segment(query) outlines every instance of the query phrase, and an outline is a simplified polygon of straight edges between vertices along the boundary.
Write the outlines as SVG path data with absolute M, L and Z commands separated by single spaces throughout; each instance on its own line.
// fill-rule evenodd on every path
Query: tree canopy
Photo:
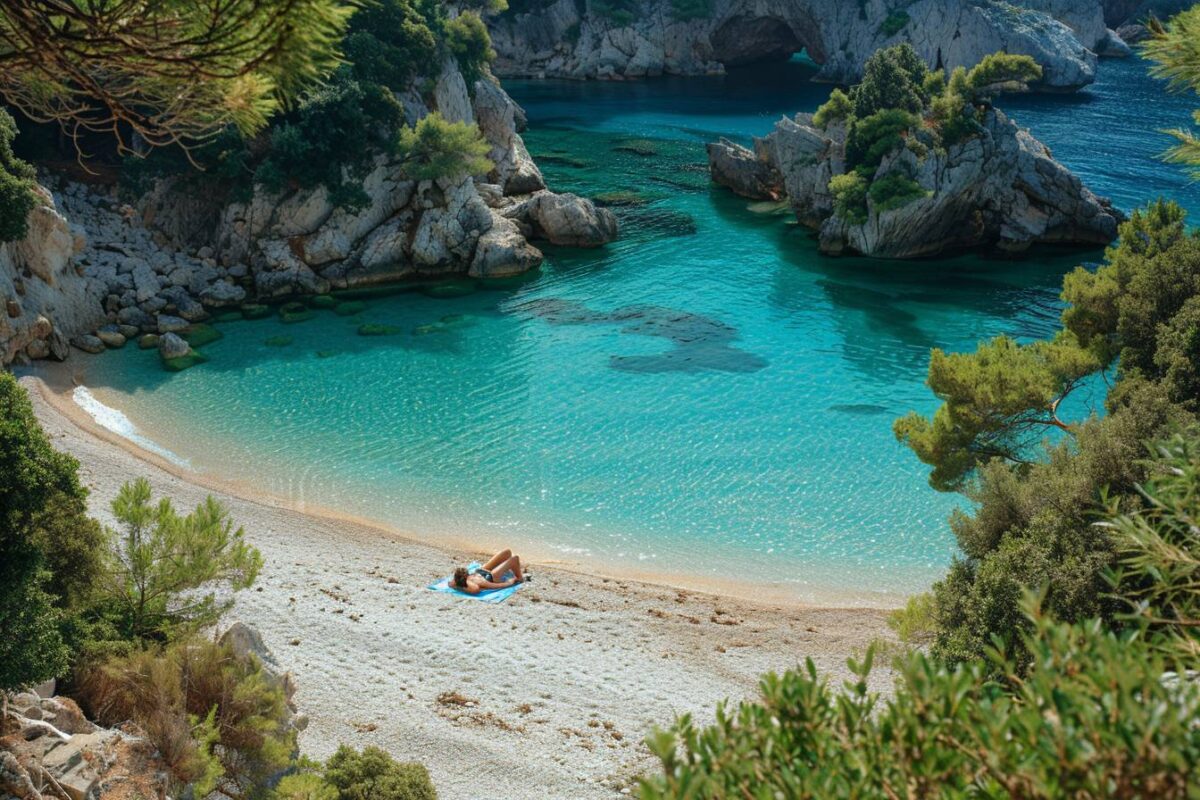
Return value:
M 0 97 L 36 122 L 55 122 L 82 148 L 81 136 L 97 132 L 112 137 L 121 153 L 172 144 L 187 148 L 213 137 L 231 123 L 246 134 L 260 130 L 274 112 L 305 85 L 323 76 L 337 64 L 341 38 L 356 4 L 353 0 L 190 0 L 184 3 L 131 0 L 97 3 L 80 0 L 14 0 L 0 6 Z

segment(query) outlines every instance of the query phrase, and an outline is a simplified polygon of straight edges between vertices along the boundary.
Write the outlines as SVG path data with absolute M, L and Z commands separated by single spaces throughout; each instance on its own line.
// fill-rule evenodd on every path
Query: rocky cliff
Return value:
M 494 169 L 484 182 L 466 177 L 425 182 L 407 180 L 395 158 L 380 153 L 361 182 L 370 203 L 356 213 L 334 207 L 324 187 L 270 194 L 258 186 L 252 199 L 244 203 L 181 202 L 182 188 L 167 181 L 142 199 L 138 209 L 146 224 L 164 233 L 171 245 L 184 248 L 210 247 L 219 264 L 245 264 L 259 298 L 295 293 L 322 293 L 331 289 L 386 283 L 410 278 L 462 274 L 480 278 L 512 276 L 540 265 L 542 254 L 528 239 L 586 247 L 602 245 L 617 236 L 615 217 L 584 198 L 550 193 L 520 137 L 525 115 L 498 85 L 484 78 L 469 92 L 458 69 L 448 61 L 427 96 L 412 90 L 399 97 L 410 125 L 434 110 L 450 121 L 476 122 L 490 145 Z M 547 220 L 533 211 L 552 204 L 571 207 L 572 213 Z
M 0 300 L 5 305 L 0 311 L 0 366 L 20 357 L 44 358 L 52 355 L 60 359 L 66 357 L 70 337 L 92 330 L 104 320 L 100 290 L 85 277 L 74 257 L 84 249 L 86 237 L 80 226 L 70 224 L 49 192 L 39 187 L 40 203 L 29 215 L 27 236 L 22 240 L 0 244 Z
M 357 213 L 334 207 L 325 188 L 270 194 L 257 187 L 250 201 L 229 203 L 180 179 L 162 180 L 133 206 L 120 202 L 115 187 L 99 188 L 47 179 L 43 205 L 32 212 L 28 237 L 0 247 L 0 364 L 47 357 L 66 358 L 69 343 L 91 353 L 118 346 L 142 334 L 163 335 L 164 359 L 186 356 L 187 345 L 172 335 L 208 316 L 209 309 L 240 305 L 246 301 L 424 278 L 510 276 L 538 267 L 543 255 L 531 239 L 578 247 L 597 247 L 617 237 L 617 222 L 611 212 L 575 195 L 551 193 L 521 140 L 524 112 L 490 79 L 480 80 L 470 93 L 453 61 L 447 63 L 428 93 L 409 92 L 401 98 L 409 124 L 435 110 L 451 121 L 476 121 L 487 140 L 494 169 L 484 179 L 408 180 L 394 158 L 378 154 L 361 182 L 370 202 Z
M 999 51 L 1032 56 L 1044 69 L 1043 90 L 1072 90 L 1093 82 L 1097 55 L 1126 55 L 1129 48 L 1105 25 L 1105 5 L 1099 0 L 917 0 L 898 4 L 875 0 L 710 0 L 700 18 L 681 19 L 679 0 L 645 0 L 624 14 L 599 14 L 597 4 L 566 0 L 525 3 L 490 21 L 493 43 L 499 57 L 495 66 L 499 74 L 579 78 L 633 78 L 665 74 L 719 74 L 729 67 L 762 60 L 787 58 L 803 49 L 821 67 L 816 79 L 847 84 L 857 79 L 867 58 L 879 48 L 908 40 L 931 67 L 971 66 L 988 53 Z
M 725 140 L 707 146 L 713 180 L 755 200 L 787 198 L 799 221 L 819 232 L 820 249 L 828 254 L 855 253 L 884 258 L 911 258 L 979 248 L 1019 252 L 1038 242 L 1098 246 L 1114 240 L 1120 215 L 1107 200 L 1095 196 L 1077 177 L 1053 159 L 1046 147 L 995 108 L 984 111 L 977 134 L 944 148 L 901 147 L 883 158 L 873 179 L 899 173 L 915 183 L 909 199 L 901 204 L 879 203 L 868 196 L 863 220 L 838 211 L 829 181 L 845 172 L 846 130 L 839 122 L 817 127 L 809 113 L 782 119 L 768 136 L 755 140 L 753 151 Z

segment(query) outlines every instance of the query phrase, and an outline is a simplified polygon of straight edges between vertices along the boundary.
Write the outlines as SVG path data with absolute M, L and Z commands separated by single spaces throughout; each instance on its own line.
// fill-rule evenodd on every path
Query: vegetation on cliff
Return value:
M 15 121 L 7 111 L 0 107 L 0 243 L 19 240 L 26 235 L 28 215 L 36 203 L 36 196 L 34 192 L 35 174 L 33 167 L 15 156 L 12 149 L 12 143 L 18 132 Z
M 845 173 L 833 177 L 829 184 L 837 214 L 854 225 L 867 221 L 868 197 L 880 211 L 898 208 L 925 194 L 899 163 L 894 170 L 878 174 L 884 158 L 905 147 L 921 158 L 930 150 L 958 144 L 980 130 L 980 118 L 990 98 L 999 92 L 1018 90 L 1041 77 L 1040 67 L 1028 56 L 999 53 L 988 56 L 970 70 L 960 67 L 951 72 L 948 82 L 942 70 L 930 70 L 909 43 L 905 43 L 877 51 L 866 63 L 862 80 L 847 92 L 835 88 L 828 99 L 814 114 L 813 124 L 820 128 L 841 124 L 846 130 Z

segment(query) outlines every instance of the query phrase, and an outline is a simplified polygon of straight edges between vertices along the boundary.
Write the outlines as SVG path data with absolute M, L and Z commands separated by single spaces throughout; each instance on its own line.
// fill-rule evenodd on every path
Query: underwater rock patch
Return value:
M 549 297 L 523 304 L 520 309 L 553 325 L 611 324 L 619 326 L 622 333 L 667 339 L 675 346 L 662 354 L 630 356 L 610 356 L 610 366 L 621 371 L 647 373 L 716 371 L 736 373 L 755 372 L 766 367 L 769 362 L 759 356 L 739 348 L 732 344 L 740 337 L 736 329 L 718 320 L 689 312 L 651 305 L 635 305 L 622 307 L 609 312 L 595 311 L 578 302 Z
M 338 303 L 333 307 L 334 313 L 340 316 L 351 316 L 360 313 L 366 309 L 367 305 L 364 301 L 356 300 L 351 300 Z

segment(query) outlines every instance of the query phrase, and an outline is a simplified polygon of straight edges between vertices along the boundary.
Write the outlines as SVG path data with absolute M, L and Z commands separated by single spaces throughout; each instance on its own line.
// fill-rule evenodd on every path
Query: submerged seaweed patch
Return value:
M 575 301 L 552 298 L 528 302 L 519 308 L 553 325 L 609 324 L 619 325 L 622 333 L 662 338 L 674 343 L 674 348 L 661 354 L 630 356 L 610 356 L 610 366 L 621 371 L 648 373 L 715 371 L 742 373 L 758 371 L 766 367 L 769 362 L 759 356 L 741 349 L 732 344 L 740 337 L 735 328 L 710 317 L 658 306 L 644 305 L 625 306 L 609 312 L 595 311 Z
M 192 348 L 198 348 L 219 340 L 223 338 L 223 334 L 215 328 L 209 325 L 201 323 L 193 323 L 181 336 Z
M 367 305 L 364 301 L 358 300 L 348 300 L 336 304 L 333 309 L 335 314 L 342 316 L 351 316 L 360 313 L 366 309 Z
M 399 326 L 384 324 L 368 323 L 359 326 L 356 333 L 360 336 L 386 336 L 395 335 L 401 333 L 403 329 Z

